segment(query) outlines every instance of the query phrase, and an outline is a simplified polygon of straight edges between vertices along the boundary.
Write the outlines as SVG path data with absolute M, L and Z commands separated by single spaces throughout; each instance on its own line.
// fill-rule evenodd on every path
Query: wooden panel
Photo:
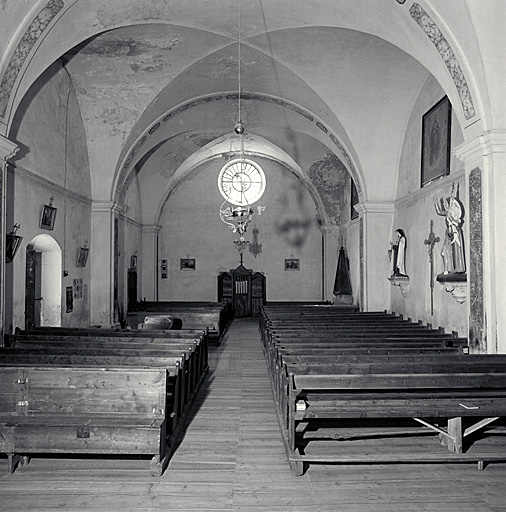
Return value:
M 94 412 L 123 412 L 153 414 L 153 410 L 164 410 L 166 393 L 166 371 L 161 369 L 157 370 L 151 370 L 129 369 L 125 371 L 111 370 L 96 371 L 91 369 L 67 368 L 30 368 L 28 372 L 29 378 L 29 406 L 30 412 L 64 412 L 69 414 L 89 411 Z
M 296 388 L 301 389 L 397 389 L 402 388 L 407 389 L 428 388 L 468 388 L 493 387 L 504 388 L 506 381 L 506 374 L 483 374 L 469 373 L 457 374 L 419 374 L 415 376 L 403 374 L 369 375 L 319 375 L 295 376 Z

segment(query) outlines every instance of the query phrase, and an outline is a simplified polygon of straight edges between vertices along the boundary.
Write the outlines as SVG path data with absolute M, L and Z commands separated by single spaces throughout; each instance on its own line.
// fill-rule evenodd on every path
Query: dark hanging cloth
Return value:
M 349 266 L 344 247 L 341 247 L 339 251 L 338 261 L 336 274 L 333 292 L 334 295 L 352 295 L 351 284 L 349 274 Z

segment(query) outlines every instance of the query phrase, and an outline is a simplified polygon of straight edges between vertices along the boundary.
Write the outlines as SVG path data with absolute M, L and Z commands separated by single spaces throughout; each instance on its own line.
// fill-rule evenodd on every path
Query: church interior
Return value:
M 446 345 L 476 360 L 470 379 L 498 398 L 482 421 L 493 416 L 505 427 L 506 391 L 506 319 L 506 239 L 502 225 L 506 189 L 505 10 L 503 0 L 214 0 L 210 3 L 196 0 L 0 0 L 0 330 L 0 372 L 13 370 L 14 351 L 32 331 L 52 333 L 53 338 L 94 328 L 96 332 L 149 330 L 150 315 L 182 318 L 182 329 L 206 329 L 195 346 L 204 347 L 185 392 L 170 388 L 179 420 L 173 420 L 174 443 L 168 468 L 154 478 L 138 460 L 73 459 L 60 450 L 24 465 L 6 441 L 0 450 L 0 466 L 12 468 L 0 477 L 0 499 L 22 510 L 37 510 L 58 506 L 71 510 L 159 509 L 171 496 L 176 510 L 305 510 L 312 504 L 323 510 L 336 510 L 334 501 L 346 495 L 350 510 L 504 510 L 505 437 L 499 433 L 495 449 L 503 452 L 485 471 L 445 462 L 432 467 L 421 457 L 410 472 L 394 463 L 387 479 L 384 465 L 330 465 L 315 456 L 307 470 L 302 449 L 293 456 L 298 441 L 286 433 L 287 461 L 279 430 L 290 396 L 279 391 L 298 383 L 277 378 L 276 329 L 291 317 L 308 336 L 314 322 L 339 322 L 322 318 L 327 310 L 405 322 L 443 336 Z M 263 420 L 271 431 L 252 432 L 245 400 L 270 402 Z M 204 452 L 206 429 L 228 457 L 218 462 L 192 456 Z M 49 348 L 31 344 L 24 372 L 51 354 Z M 54 499 L 42 492 L 46 471 L 57 490 L 69 481 L 78 490 L 73 494 L 53 490 Z M 223 326 L 199 324 L 218 303 Z M 0 396 L 0 434 L 9 441 L 13 431 L 2 430 L 6 409 Z M 249 432 L 262 448 L 254 452 L 240 442 Z M 445 438 L 455 426 L 448 419 L 448 426 L 428 426 Z M 18 390 L 11 397 L 27 416 L 28 405 Z M 457 486 L 450 492 L 441 483 L 453 472 Z M 14 375 L 29 393 L 18 362 Z M 132 487 L 121 500 L 120 477 Z M 239 447 L 230 463 L 230 438 Z M 419 508 L 432 493 L 434 508 Z M 31 489 L 23 506 L 22 481 Z M 384 493 L 370 487 L 371 482 L 383 482 Z M 429 489 L 416 487 L 420 478 L 429 480 Z M 487 375 L 483 387 L 477 367 Z M 82 496 L 95 495 L 95 505 Z M 192 442 L 192 424 L 199 434 Z M 183 494 L 187 483 L 193 496 Z

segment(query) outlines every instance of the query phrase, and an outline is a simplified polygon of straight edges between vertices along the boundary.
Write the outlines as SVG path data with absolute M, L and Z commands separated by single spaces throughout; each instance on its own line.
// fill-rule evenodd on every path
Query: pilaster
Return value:
M 365 202 L 357 204 L 355 208 L 359 214 L 360 228 L 360 289 L 359 298 L 360 306 L 363 311 L 383 310 L 389 308 L 390 302 L 390 290 L 391 286 L 388 280 L 389 272 L 388 245 L 391 235 L 395 207 L 393 202 Z
M 142 229 L 142 297 L 153 302 L 158 300 L 158 287 L 159 265 L 158 257 L 159 251 L 159 234 L 161 230 L 161 226 L 157 225 L 144 225 Z
M 3 346 L 5 326 L 5 247 L 6 225 L 6 207 L 7 191 L 6 180 L 7 166 L 9 159 L 13 158 L 20 148 L 15 143 L 0 135 L 0 241 L 0 329 L 0 346 Z
M 90 246 L 91 284 L 91 299 L 90 303 L 91 309 L 91 322 L 95 324 L 112 325 L 115 321 L 115 306 L 114 301 L 116 257 L 115 250 L 115 220 L 122 208 L 115 201 L 93 201 L 91 211 L 91 226 L 92 240 Z
M 466 257 L 469 263 L 468 276 L 469 289 L 468 293 L 469 335 L 472 352 L 495 353 L 506 353 L 506 319 L 503 313 L 506 309 L 506 288 L 502 283 L 506 282 L 506 204 L 506 129 L 486 132 L 456 148 L 455 153 L 465 164 L 467 194 L 468 200 L 466 206 L 468 219 L 465 237 L 469 240 Z

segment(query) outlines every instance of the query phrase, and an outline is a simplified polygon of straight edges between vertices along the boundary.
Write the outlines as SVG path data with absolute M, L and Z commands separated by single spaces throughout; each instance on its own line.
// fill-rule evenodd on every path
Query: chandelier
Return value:
M 231 141 L 228 161 L 219 173 L 218 186 L 221 194 L 225 200 L 221 206 L 219 212 L 220 218 L 233 232 L 238 234 L 238 240 L 233 241 L 240 254 L 242 264 L 244 251 L 250 243 L 245 239 L 245 235 L 254 213 L 252 206 L 262 195 L 265 189 L 265 175 L 261 167 L 255 162 L 245 157 L 244 144 L 244 134 L 245 130 L 241 113 L 241 97 L 242 93 L 241 76 L 241 1 L 239 1 L 238 44 L 238 119 L 234 126 L 234 131 L 239 139 L 239 153 L 238 157 L 233 147 L 233 138 Z

